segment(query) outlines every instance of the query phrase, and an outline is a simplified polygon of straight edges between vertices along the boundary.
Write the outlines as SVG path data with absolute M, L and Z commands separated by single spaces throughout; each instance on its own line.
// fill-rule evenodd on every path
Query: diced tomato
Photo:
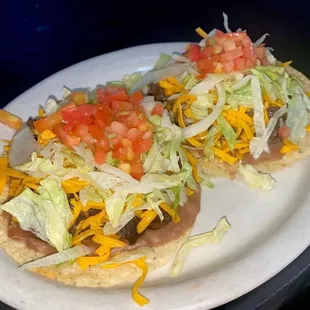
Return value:
M 70 122 L 78 118 L 84 117 L 85 116 L 89 116 L 94 114 L 96 110 L 96 106 L 94 105 L 87 104 L 83 104 L 73 109 L 75 110 L 63 110 L 61 113 L 63 118 L 66 122 Z
M 255 56 L 255 54 L 254 50 L 253 45 L 249 37 L 247 35 L 242 41 L 242 45 L 245 47 L 241 50 L 243 50 L 244 57 L 249 58 L 253 56 Z
M 132 163 L 136 163 L 141 162 L 141 158 L 142 160 L 141 155 L 142 154 L 135 154 L 135 155 L 131 161 L 130 162 Z
M 55 135 L 57 135 L 61 142 L 65 145 L 70 148 L 72 148 L 72 146 L 75 146 L 79 144 L 81 140 L 80 138 L 75 136 L 71 136 L 69 133 L 64 130 L 64 124 L 59 123 L 54 126 L 52 130 Z
M 201 50 L 200 55 L 201 53 L 201 58 L 207 58 L 213 56 L 214 52 L 213 48 L 211 47 L 205 47 Z
M 50 115 L 40 119 L 34 122 L 34 126 L 37 132 L 42 133 L 43 131 L 52 129 L 52 128 L 63 120 L 62 112 L 66 110 L 71 110 L 75 108 L 75 103 L 69 103 L 69 104 L 56 111 L 56 112 Z
M 82 105 L 86 103 L 86 100 L 85 93 L 80 91 L 75 91 L 77 92 L 72 92 L 70 95 L 70 99 L 74 101 L 75 102 L 77 106 Z
M 141 163 L 133 163 L 135 164 L 131 164 L 130 173 L 132 177 L 138 180 L 142 179 L 141 178 L 144 174 L 143 164 Z
M 270 64 L 266 57 L 262 58 L 264 59 L 259 59 L 261 60 L 261 64 L 264 66 L 266 66 L 270 65 Z
M 223 73 L 224 71 L 223 66 L 224 65 L 219 62 L 218 62 L 216 63 L 215 64 L 214 73 Z
M 288 139 L 291 133 L 291 129 L 287 126 L 286 125 L 282 127 L 279 130 L 279 137 L 283 140 L 284 140 Z
M 89 129 L 87 125 L 83 124 L 79 124 L 76 128 L 75 130 L 75 134 L 79 137 L 86 143 L 89 148 L 93 150 L 93 145 L 94 141 L 93 138 L 89 132 Z
M 246 64 L 245 58 L 240 57 L 234 60 L 234 71 L 241 71 L 245 70 L 246 67 L 245 62 Z
M 122 161 L 130 161 L 134 158 L 135 154 L 132 148 L 128 148 L 124 146 L 119 146 L 119 143 L 117 148 L 116 146 L 113 151 L 113 157 L 114 157 Z
M 127 133 L 128 129 L 128 127 L 124 124 L 120 122 L 117 121 L 113 121 L 111 124 L 111 128 L 113 133 L 122 135 L 123 136 Z
M 233 60 L 243 55 L 241 47 L 237 47 L 237 48 L 231 51 L 229 51 L 225 52 L 220 55 L 220 61 L 223 63 L 227 62 L 231 60 Z
M 105 163 L 106 157 L 106 153 L 104 149 L 98 146 L 97 146 L 94 156 L 95 162 L 100 165 Z
M 197 66 L 200 71 L 205 72 L 212 72 L 213 68 L 213 62 L 211 58 L 204 58 L 206 59 L 201 59 L 197 61 Z
M 129 101 L 135 106 L 139 105 L 143 99 L 144 97 L 141 91 L 137 91 L 135 92 L 129 97 Z
M 214 54 L 218 54 L 222 52 L 223 50 L 224 49 L 222 45 L 220 45 L 214 44 L 213 47 Z
M 156 103 L 156 104 L 151 112 L 151 115 L 157 115 L 162 116 L 164 111 L 164 108 L 162 104 L 160 103 Z
M 153 139 L 147 139 L 143 140 L 138 140 L 134 142 L 133 143 L 133 148 L 134 152 L 139 154 L 147 152 L 151 149 L 153 141 L 151 140 Z
M 252 62 L 248 59 L 246 59 L 246 64 L 245 65 L 247 69 L 252 68 L 253 68 L 253 66 Z
M 112 112 L 110 108 L 106 106 L 101 104 L 100 106 L 98 103 L 97 107 L 97 111 L 95 115 L 95 121 L 97 125 L 101 128 L 103 128 L 107 125 L 112 121 Z
M 86 117 L 81 117 L 73 120 L 64 125 L 64 129 L 67 131 L 73 130 L 74 131 L 77 125 L 78 126 L 80 124 L 84 124 L 89 126 L 90 125 L 94 122 L 94 119 L 88 116 L 84 116 Z
M 104 131 L 96 124 L 91 124 L 89 127 L 89 131 L 93 138 L 96 138 L 94 139 L 98 140 L 102 137 L 104 136 Z
M 231 61 L 227 61 L 223 63 L 223 67 L 225 72 L 230 73 L 234 70 L 234 60 L 229 60 Z
M 193 61 L 197 61 L 201 58 L 200 51 L 200 46 L 196 44 L 191 44 L 188 50 L 185 55 L 187 57 L 192 61 L 195 62 Z
M 255 56 L 260 59 L 263 59 L 264 58 L 266 54 L 265 53 L 265 48 L 263 46 L 259 46 L 261 47 L 258 47 L 254 49 L 255 53 Z
M 152 130 L 153 128 L 152 124 L 148 122 L 148 119 L 147 121 L 144 117 L 143 119 L 140 119 L 138 123 L 135 127 L 141 131 Z
M 123 140 L 122 138 L 122 145 L 128 149 L 132 148 L 132 141 L 128 139 L 124 138 Z
M 107 137 L 103 135 L 102 138 L 101 136 L 99 140 L 98 138 L 97 145 L 97 146 L 101 148 L 106 152 L 108 152 L 110 149 L 110 145 L 109 141 Z
M 99 88 L 96 89 L 97 96 L 97 100 L 99 104 L 105 104 L 105 105 L 110 101 L 110 97 L 108 93 L 105 89 Z
M 138 111 L 134 111 L 134 112 L 130 114 L 127 118 L 124 123 L 126 126 L 130 128 L 135 127 L 137 126 L 142 117 L 142 114 Z
M 142 137 L 143 133 L 144 132 L 142 132 L 136 128 L 132 128 L 125 134 L 125 138 L 130 139 L 128 140 L 134 141 Z
M 153 135 L 152 131 L 148 130 L 149 131 L 145 131 L 141 139 L 143 139 L 141 140 L 151 139 Z
M 110 142 L 110 146 L 113 148 L 121 147 L 118 145 L 121 145 L 121 142 L 123 138 L 123 136 L 119 135 L 117 135 L 109 140 Z
M 123 101 L 113 100 L 112 99 L 111 104 L 112 111 L 116 112 L 125 111 L 131 111 L 133 108 L 133 106 L 131 102 Z
M 224 50 L 225 52 L 234 50 L 236 47 L 235 42 L 232 40 L 226 40 L 224 43 Z
M 108 93 L 110 98 L 115 100 L 122 101 L 126 101 L 128 98 L 127 92 L 124 88 L 120 87 L 111 86 L 107 86 L 106 89 L 107 93 Z
M 228 40 L 228 38 L 234 40 L 235 43 L 242 41 L 243 39 L 247 37 L 247 36 L 246 32 L 241 31 L 239 32 L 226 33 L 225 36 Z

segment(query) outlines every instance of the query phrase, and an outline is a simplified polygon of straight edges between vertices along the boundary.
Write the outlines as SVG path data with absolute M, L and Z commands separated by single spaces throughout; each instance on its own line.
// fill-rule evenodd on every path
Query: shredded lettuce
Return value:
M 124 76 L 122 80 L 122 81 L 125 85 L 128 91 L 131 93 L 131 90 L 134 86 L 136 84 L 140 81 L 142 74 L 141 76 L 141 72 L 134 72 L 134 73 L 127 75 Z
M 56 265 L 73 260 L 77 259 L 76 258 L 90 254 L 93 252 L 93 249 L 84 245 L 80 245 L 69 249 L 67 249 L 59 253 L 52 254 L 47 256 L 28 263 L 22 265 L 17 268 L 21 270 L 30 269 L 46 266 L 49 266 Z
M 66 175 L 68 173 L 69 169 L 64 168 L 59 166 L 60 165 L 53 164 L 49 158 L 39 158 L 35 152 L 31 154 L 31 161 L 22 165 L 16 167 L 16 169 L 27 173 L 35 177 L 44 177 L 48 175 L 56 176 L 58 177 L 62 177 Z
M 188 126 L 183 129 L 183 134 L 184 138 L 189 138 L 198 134 L 208 129 L 218 117 L 220 114 L 225 104 L 226 100 L 226 94 L 223 86 L 220 83 L 216 85 L 216 88 L 218 92 L 218 101 L 212 112 L 206 117 L 198 122 Z
M 189 94 L 197 96 L 201 96 L 205 95 L 214 87 L 219 83 L 225 79 L 228 75 L 224 74 L 217 74 L 211 75 L 211 73 L 208 77 L 201 82 L 196 85 L 190 90 Z
M 191 110 L 197 119 L 201 119 L 207 116 L 208 114 L 208 109 L 212 109 L 213 107 L 213 101 L 215 97 L 215 95 L 211 94 L 207 94 L 203 96 L 197 96 L 197 98 L 191 105 Z
M 39 194 L 34 193 L 30 189 L 26 188 L 19 196 L 15 197 L 3 205 L 2 205 L 1 209 L 9 213 L 17 219 L 20 225 L 23 230 L 32 232 L 41 239 L 48 242 L 59 251 L 69 248 L 71 244 L 71 236 L 67 230 L 72 217 L 66 194 L 56 181 L 51 179 L 45 179 L 40 182 L 40 186 L 37 190 Z
M 160 57 L 155 64 L 154 67 L 155 71 L 156 69 L 160 69 L 166 67 L 169 63 L 172 57 L 171 56 L 167 54 L 161 53 Z
M 304 137 L 306 133 L 306 132 L 305 128 L 308 123 L 308 120 L 307 109 L 303 99 L 303 96 L 300 94 L 295 94 L 288 103 L 288 108 L 286 124 L 291 130 L 289 140 L 293 142 L 294 143 L 298 143 L 300 139 Z
M 238 106 L 243 106 L 248 108 L 252 108 L 253 107 L 252 96 L 251 83 L 245 83 L 247 84 L 243 87 L 236 90 L 235 91 L 233 87 L 231 88 L 234 92 L 228 95 L 227 98 L 227 103 L 229 108 L 233 108 L 238 109 Z M 234 84 L 237 85 L 237 84 L 238 83 Z
M 269 33 L 266 33 L 260 37 L 253 45 L 255 47 L 257 47 L 261 45 L 265 40 L 267 36 L 271 36 L 270 35 Z
M 82 204 L 85 205 L 90 201 L 98 202 L 102 202 L 103 201 L 108 197 L 112 195 L 112 191 L 108 189 L 106 190 L 101 190 L 91 185 L 86 185 L 79 193 L 79 197 Z
M 274 180 L 270 174 L 258 172 L 252 165 L 248 164 L 244 166 L 240 163 L 238 168 L 238 172 L 243 176 L 244 180 L 245 183 L 251 186 L 260 188 L 265 191 L 269 191 L 275 188 L 276 184 L 276 181 Z
M 232 127 L 226 120 L 222 115 L 219 115 L 217 119 L 217 122 L 219 126 L 220 131 L 222 132 L 226 140 L 231 151 L 233 152 L 236 141 L 237 136 L 233 128 Z
M 79 146 L 73 146 L 73 148 L 77 154 L 83 158 L 85 162 L 85 164 L 90 168 L 88 169 L 93 170 L 94 166 L 95 166 L 95 162 L 93 154 L 91 150 L 87 148 L 85 144 L 80 143 Z
M 182 81 L 184 85 L 185 84 L 184 88 L 185 90 L 189 90 L 193 88 L 194 86 L 198 84 L 199 81 L 196 79 L 194 74 L 189 73 L 188 72 Z
M 212 161 L 214 158 L 214 153 L 212 149 L 215 143 L 215 137 L 216 135 L 219 131 L 219 127 L 217 126 L 212 126 L 210 130 L 208 132 L 206 137 L 204 141 L 204 153 L 208 161 Z
M 224 217 L 219 220 L 216 227 L 212 231 L 201 234 L 194 236 L 189 237 L 184 243 L 179 250 L 174 260 L 173 265 L 170 271 L 170 276 L 174 277 L 178 276 L 182 270 L 186 260 L 191 251 L 195 248 L 209 243 L 220 243 L 227 230 L 231 228 L 230 224 L 227 221 L 226 217 Z

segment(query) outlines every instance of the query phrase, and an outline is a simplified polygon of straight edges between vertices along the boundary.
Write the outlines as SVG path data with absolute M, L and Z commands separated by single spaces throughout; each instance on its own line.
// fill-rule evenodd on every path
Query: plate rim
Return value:
M 183 45 L 190 43 L 191 42 L 183 42 L 178 41 L 174 42 L 152 43 L 128 47 L 100 55 L 78 62 L 50 75 L 19 95 L 4 107 L 4 109 L 9 108 L 14 108 L 14 104 L 21 100 L 28 92 L 35 91 L 47 82 L 55 78 L 59 75 L 69 71 L 79 66 L 83 66 L 90 62 L 105 58 L 110 55 L 125 54 L 130 51 L 145 49 L 151 49 L 154 47 L 158 48 L 164 46 L 176 50 Z M 294 259 L 284 259 L 282 264 L 278 266 L 278 269 L 268 273 L 270 274 L 264 278 L 266 279 L 260 281 L 246 289 L 241 290 L 237 293 L 236 291 L 225 298 L 222 298 L 220 302 L 213 300 L 210 304 L 210 301 L 204 301 L 202 300 L 194 305 L 185 305 L 186 309 L 191 309 L 191 307 L 195 305 L 195 309 L 206 309 L 206 307 L 213 307 L 218 306 L 235 299 L 251 291 L 267 281 L 280 272 L 304 251 L 310 244 L 310 227 L 308 230 L 309 234 L 309 238 L 304 238 L 304 242 L 302 247 L 300 247 L 300 251 L 296 251 Z M 282 227 L 279 227 L 278 233 L 284 229 L 287 225 L 291 225 L 290 222 L 294 221 L 295 217 L 301 216 L 302 220 L 304 213 L 310 213 L 306 210 L 306 206 L 300 205 L 299 207 L 286 221 L 282 223 Z M 241 261 L 246 260 L 259 250 L 255 248 L 245 257 L 240 260 Z M 11 302 L 3 301 L 8 304 L 16 308 L 15 302 Z M 270 240 L 276 238 L 276 234 L 267 242 L 270 243 Z M 5 300 L 2 295 L 0 290 L 0 296 L 2 300 Z M 20 307 L 16 309 L 25 309 Z M 309 202 L 309 197 L 306 198 Z M 309 220 L 310 216 L 308 216 Z M 291 227 L 291 229 L 295 229 Z

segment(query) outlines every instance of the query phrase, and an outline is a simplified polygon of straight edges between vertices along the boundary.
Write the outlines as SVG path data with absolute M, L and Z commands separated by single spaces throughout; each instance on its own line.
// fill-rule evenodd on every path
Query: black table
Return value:
M 268 32 L 272 35 L 267 39 L 268 46 L 274 47 L 276 57 L 282 60 L 294 60 L 294 66 L 310 76 L 310 66 L 308 60 L 310 44 L 308 38 L 310 26 L 309 14 L 310 10 L 306 0 L 298 0 L 287 2 L 278 0 L 270 1 L 265 0 L 255 3 L 235 1 L 231 3 L 199 1 L 184 6 L 162 1 L 124 4 L 120 1 L 114 3 L 103 1 L 78 1 L 65 1 L 55 0 L 50 2 L 37 0 L 38 1 L 22 1 L 7 3 L 0 13 L 1 36 L 3 44 L 0 50 L 0 75 L 1 105 L 4 106 L 21 93 L 46 77 L 74 63 L 108 52 L 132 46 L 150 43 L 178 41 L 196 41 L 200 38 L 193 30 L 199 25 L 207 31 L 213 28 L 223 28 L 222 10 L 229 15 L 230 27 L 234 30 L 238 28 L 247 29 L 253 40 Z M 282 307 L 289 309 L 292 301 L 299 310 L 298 302 L 307 300 L 307 288 L 310 283 L 310 247 L 302 255 L 280 273 L 263 285 L 244 296 L 217 309 L 277 309 Z M 2 310 L 6 305 L 0 304 Z

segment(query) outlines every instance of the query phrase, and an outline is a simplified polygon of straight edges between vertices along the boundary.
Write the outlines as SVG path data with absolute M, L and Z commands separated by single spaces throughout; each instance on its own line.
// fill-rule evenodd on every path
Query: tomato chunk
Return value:
M 164 108 L 162 104 L 160 103 L 156 103 L 156 104 L 151 112 L 151 115 L 157 115 L 162 116 L 164 111 Z
M 116 121 L 113 121 L 111 124 L 111 128 L 113 133 L 122 135 L 122 136 L 126 134 L 128 130 L 128 127 L 124 124 L 120 122 Z
M 141 178 L 144 174 L 143 164 L 141 163 L 133 163 L 135 164 L 131 164 L 131 166 L 130 173 L 132 177 L 138 180 L 142 179 Z
M 188 51 L 186 53 L 186 57 L 187 57 L 192 61 L 196 61 L 200 59 L 201 58 L 200 51 L 200 46 L 196 44 L 191 44 L 189 47 Z
M 131 111 L 133 108 L 133 106 L 131 102 L 123 101 L 113 100 L 112 99 L 111 104 L 112 111 L 116 112 L 125 111 Z
M 52 130 L 55 135 L 57 135 L 61 142 L 65 145 L 70 148 L 72 148 L 72 146 L 76 146 L 80 143 L 81 139 L 80 138 L 75 136 L 71 136 L 69 133 L 64 130 L 64 124 L 58 123 L 60 124 L 55 125 Z
M 220 60 L 223 64 L 224 63 L 228 61 L 233 60 L 243 55 L 242 49 L 241 47 L 237 47 L 236 49 L 222 53 L 220 56 Z
M 126 101 L 128 98 L 127 92 L 124 88 L 112 86 L 108 86 L 107 85 L 106 90 L 110 98 L 115 100 L 122 101 Z
M 283 140 L 284 140 L 288 139 L 291 133 L 291 129 L 287 126 L 284 126 L 280 128 L 279 131 L 279 137 Z
M 97 98 L 97 102 L 100 104 L 104 104 L 106 105 L 110 101 L 110 97 L 108 93 L 105 89 L 99 88 L 96 89 Z
M 96 124 L 91 124 L 89 127 L 89 131 L 93 138 L 98 139 L 96 140 L 100 140 L 104 135 L 104 131 Z
M 86 116 L 90 116 L 94 114 L 96 110 L 96 106 L 94 105 L 86 104 L 82 104 L 75 109 L 69 110 L 63 110 L 61 113 L 63 118 L 66 122 L 70 122 L 78 118 L 80 118 Z
M 105 163 L 106 157 L 106 153 L 104 149 L 100 147 L 97 146 L 94 156 L 95 162 L 100 165 Z
M 142 137 L 143 133 L 144 132 L 142 132 L 136 128 L 132 128 L 125 134 L 125 138 L 126 138 L 132 141 L 136 141 L 138 139 Z
M 138 140 L 134 142 L 133 143 L 133 148 L 134 152 L 139 154 L 147 152 L 151 149 L 153 141 L 151 140 L 153 139 L 147 139 L 143 140 Z
M 211 47 L 207 47 L 209 46 L 205 47 L 201 50 L 201 52 L 200 53 L 202 58 L 207 58 L 213 56 L 214 52 L 213 48 Z
M 135 92 L 130 96 L 129 101 L 135 106 L 139 105 L 143 99 L 144 97 L 141 91 L 137 91 Z

